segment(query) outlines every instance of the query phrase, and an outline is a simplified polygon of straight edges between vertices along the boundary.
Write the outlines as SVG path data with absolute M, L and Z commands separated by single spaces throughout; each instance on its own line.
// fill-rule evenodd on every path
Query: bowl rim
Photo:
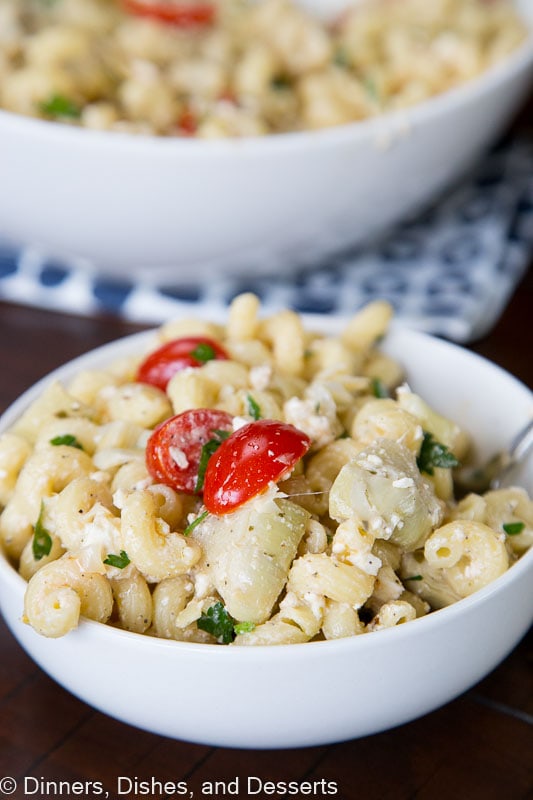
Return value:
M 91 636 L 112 637 L 111 642 L 119 639 L 134 646 L 136 642 L 149 642 L 155 647 L 173 650 L 177 653 L 211 654 L 218 653 L 216 658 L 237 659 L 261 659 L 261 654 L 283 660 L 336 653 L 358 652 L 361 647 L 367 649 L 381 646 L 392 637 L 401 640 L 409 639 L 418 632 L 436 630 L 453 622 L 457 616 L 471 612 L 505 590 L 509 584 L 519 580 L 522 575 L 531 570 L 533 577 L 533 547 L 530 547 L 507 571 L 483 588 L 452 604 L 410 621 L 406 624 L 373 632 L 370 636 L 362 635 L 339 639 L 279 645 L 235 646 L 178 641 L 128 631 L 108 624 L 81 618 L 78 628 L 68 633 L 69 638 L 87 632 Z M 153 341 L 158 329 L 151 328 L 110 341 L 66 362 L 41 378 L 27 389 L 0 414 L 0 435 L 4 432 L 50 381 L 66 377 L 91 362 L 103 362 L 108 354 L 115 359 L 135 351 L 134 347 Z M 421 331 L 412 329 L 399 322 L 393 322 L 386 338 L 401 337 L 413 343 L 422 341 L 441 350 L 452 351 L 493 371 L 533 404 L 533 392 L 516 377 L 488 359 L 461 346 Z M 25 581 L 16 570 L 0 546 L 0 580 L 20 594 L 21 621 Z M 319 323 L 325 333 L 336 329 L 343 320 L 338 316 L 332 318 L 301 314 L 306 327 Z M 225 316 L 221 309 L 220 320 Z
M 88 148 L 93 145 L 115 155 L 133 153 L 138 156 L 145 155 L 151 158 L 164 158 L 169 154 L 173 156 L 183 155 L 191 158 L 249 157 L 271 153 L 301 151 L 303 146 L 310 150 L 368 140 L 376 146 L 383 134 L 400 136 L 422 124 L 437 120 L 449 113 L 469 105 L 478 98 L 508 83 L 521 72 L 533 66 L 533 10 L 531 17 L 520 14 L 529 31 L 525 39 L 516 49 L 472 79 L 405 109 L 389 111 L 371 118 L 327 128 L 236 138 L 205 140 L 177 137 L 162 137 L 154 135 L 92 130 L 59 122 L 30 117 L 0 108 L 0 133 L 4 129 L 20 136 L 34 136 L 60 146 L 70 144 Z

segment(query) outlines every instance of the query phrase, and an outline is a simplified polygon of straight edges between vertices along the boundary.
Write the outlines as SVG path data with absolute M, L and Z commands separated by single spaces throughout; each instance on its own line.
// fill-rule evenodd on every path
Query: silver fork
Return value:
M 459 468 L 454 475 L 454 480 L 457 496 L 463 496 L 471 492 L 481 494 L 491 489 L 500 488 L 505 478 L 513 468 L 525 460 L 533 447 L 533 418 L 514 436 L 508 447 L 491 456 L 483 465 Z

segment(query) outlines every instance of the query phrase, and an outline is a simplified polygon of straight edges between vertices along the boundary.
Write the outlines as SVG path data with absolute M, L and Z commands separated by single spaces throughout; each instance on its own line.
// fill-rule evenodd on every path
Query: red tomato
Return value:
M 198 126 L 198 119 L 192 110 L 188 108 L 185 108 L 178 121 L 178 129 L 182 136 L 194 136 Z
M 309 449 L 311 441 L 307 435 L 292 425 L 273 420 L 257 420 L 240 428 L 223 442 L 208 463 L 205 475 L 204 490 L 204 502 L 208 511 L 219 516 L 231 512 L 252 498 L 264 491 L 272 481 L 276 482 L 290 472 L 296 463 Z
M 218 342 L 206 337 L 195 336 L 173 340 L 164 344 L 156 350 L 148 355 L 139 368 L 136 377 L 137 381 L 153 385 L 165 391 L 170 378 L 177 372 L 187 367 L 198 367 L 210 360 L 228 360 L 228 355 Z
M 211 409 L 190 409 L 166 420 L 155 429 L 149 438 L 146 449 L 146 465 L 151 476 L 157 481 L 187 494 L 194 494 L 200 492 L 203 475 L 199 473 L 199 468 L 205 470 L 205 462 L 209 455 L 223 439 L 225 433 L 230 434 L 233 429 L 233 419 L 231 415 L 223 411 Z
M 170 24 L 185 28 L 209 24 L 213 22 L 215 14 L 215 6 L 209 2 L 200 2 L 192 3 L 168 0 L 121 0 L 125 10 L 134 15 L 151 18 Z

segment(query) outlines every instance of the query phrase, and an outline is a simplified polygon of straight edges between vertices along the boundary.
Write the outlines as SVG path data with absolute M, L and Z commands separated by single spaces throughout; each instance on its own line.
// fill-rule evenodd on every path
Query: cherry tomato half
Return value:
M 187 494 L 195 494 L 201 491 L 204 476 L 198 472 L 200 468 L 204 469 L 208 457 L 233 430 L 233 417 L 224 411 L 209 409 L 190 409 L 168 419 L 155 428 L 148 441 L 146 449 L 146 465 L 151 476 L 157 481 Z
M 137 381 L 153 385 L 164 391 L 170 379 L 175 373 L 188 367 L 199 367 L 210 360 L 228 360 L 228 355 L 219 343 L 207 337 L 191 336 L 170 341 L 164 344 L 153 352 L 149 354 L 139 367 L 136 378 Z
M 206 469 L 204 487 L 204 503 L 210 513 L 221 515 L 231 512 L 252 498 L 262 493 L 272 481 L 276 482 L 290 472 L 296 463 L 309 449 L 311 441 L 307 435 L 292 425 L 273 420 L 259 420 L 247 424 L 237 430 L 223 442 L 209 461 Z
M 181 114 L 177 122 L 178 131 L 182 136 L 189 137 L 194 136 L 198 127 L 198 119 L 194 112 L 189 108 L 185 108 Z
M 122 4 L 126 11 L 134 15 L 158 20 L 170 24 L 185 28 L 201 25 L 207 25 L 213 22 L 215 15 L 215 6 L 209 2 L 199 2 L 193 3 L 168 0 L 122 0 Z

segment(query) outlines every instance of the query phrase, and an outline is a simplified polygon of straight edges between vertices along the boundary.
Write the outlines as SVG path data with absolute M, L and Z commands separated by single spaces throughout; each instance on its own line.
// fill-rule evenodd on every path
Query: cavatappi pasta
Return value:
M 387 331 L 392 308 L 380 301 L 366 306 L 335 337 L 311 332 L 296 312 L 284 311 L 264 317 L 256 297 L 247 293 L 234 299 L 225 325 L 188 319 L 162 325 L 146 351 L 98 370 L 82 371 L 64 385 L 52 381 L 0 440 L 0 535 L 3 549 L 28 583 L 23 619 L 46 637 L 68 634 L 85 617 L 138 633 L 183 641 L 245 645 L 287 644 L 360 635 L 399 625 L 472 594 L 505 572 L 533 542 L 533 504 L 524 489 L 511 487 L 454 499 L 453 468 L 470 453 L 469 435 L 430 406 L 401 379 L 401 367 L 379 351 L 379 340 Z M 264 418 L 292 425 L 305 434 L 309 447 L 276 482 L 270 481 L 227 513 L 206 511 L 207 490 L 182 491 L 154 477 L 146 446 L 169 419 L 193 409 L 216 410 L 231 429 L 212 431 L 217 448 Z M 139 366 L 163 344 L 192 336 L 216 342 L 227 357 L 219 360 L 210 356 L 173 374 L 165 389 L 138 381 Z M 189 450 L 169 445 L 172 463 L 186 470 Z
M 389 110 L 406 108 L 472 79 L 508 55 L 524 40 L 528 32 L 508 0 L 372 0 L 348 10 L 330 25 L 316 19 L 291 0 L 173 0 L 180 20 L 165 19 L 173 5 L 163 0 L 1 0 L 0 5 L 0 106 L 14 112 L 93 129 L 166 136 L 196 136 L 200 138 L 240 137 L 328 127 L 369 118 Z

